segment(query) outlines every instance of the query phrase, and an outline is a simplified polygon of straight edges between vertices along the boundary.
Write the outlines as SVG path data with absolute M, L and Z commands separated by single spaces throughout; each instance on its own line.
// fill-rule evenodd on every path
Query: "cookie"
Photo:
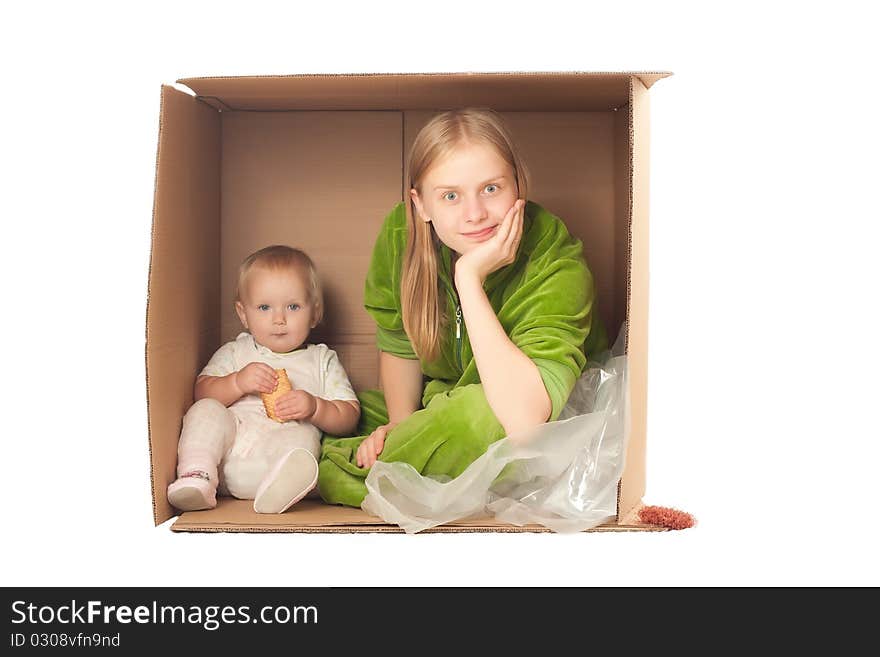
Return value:
M 274 369 L 278 376 L 278 380 L 275 390 L 270 393 L 261 393 L 261 397 L 267 414 L 270 418 L 278 422 L 284 422 L 275 415 L 275 400 L 283 394 L 292 390 L 292 385 L 284 368 Z

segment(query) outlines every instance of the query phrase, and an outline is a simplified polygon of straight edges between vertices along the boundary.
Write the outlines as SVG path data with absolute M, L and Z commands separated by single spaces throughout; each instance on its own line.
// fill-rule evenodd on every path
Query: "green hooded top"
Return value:
M 551 421 L 558 417 L 586 363 L 586 354 L 592 355 L 608 347 L 606 335 L 595 309 L 595 288 L 592 275 L 583 256 L 581 242 L 570 235 L 562 221 L 537 204 L 530 201 L 525 206 L 523 232 L 514 262 L 492 272 L 482 286 L 499 321 L 511 341 L 536 364 L 552 403 Z M 403 328 L 400 291 L 408 228 L 404 203 L 398 203 L 386 218 L 376 242 L 365 284 L 365 307 L 377 324 L 377 345 L 380 350 L 402 358 L 418 358 Z M 440 354 L 434 362 L 421 361 L 422 372 L 429 379 L 423 394 L 422 403 L 425 407 L 436 394 L 481 381 L 462 317 L 460 327 L 460 338 L 456 338 L 456 315 L 458 299 L 451 275 L 451 250 L 440 242 L 439 282 L 441 295 L 445 292 L 447 321 L 441 334 Z

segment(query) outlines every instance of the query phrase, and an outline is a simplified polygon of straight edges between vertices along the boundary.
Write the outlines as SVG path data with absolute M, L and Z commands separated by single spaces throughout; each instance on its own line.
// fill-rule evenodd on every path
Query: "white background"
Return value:
M 861 3 L 835 3 L 833 12 L 809 3 L 738 3 L 728 11 L 707 3 L 469 2 L 338 5 L 323 1 L 292 10 L 293 3 L 152 3 L 139 10 L 116 4 L 77 3 L 6 8 L 2 41 L 2 234 L 0 245 L 3 353 L 0 483 L 4 543 L 0 579 L 2 585 L 719 585 L 880 584 L 877 500 L 878 430 L 878 165 L 876 38 Z M 650 382 L 647 503 L 679 507 L 697 515 L 699 526 L 684 532 L 559 535 L 187 535 L 152 525 L 144 381 L 144 326 L 160 85 L 184 76 L 349 72 L 512 71 L 668 70 L 676 73 L 652 88 Z

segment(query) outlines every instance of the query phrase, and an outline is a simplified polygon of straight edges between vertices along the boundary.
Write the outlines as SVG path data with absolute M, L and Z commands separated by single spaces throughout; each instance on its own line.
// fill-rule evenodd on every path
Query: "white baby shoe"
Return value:
M 207 472 L 200 470 L 194 470 L 185 473 L 169 485 L 167 492 L 168 501 L 175 507 L 183 511 L 190 511 L 211 509 L 216 506 L 216 483 L 211 481 Z
M 308 450 L 301 448 L 294 448 L 281 457 L 272 469 L 261 482 L 257 490 L 254 501 L 254 510 L 258 513 L 282 513 L 305 496 L 316 485 L 318 477 L 318 464 L 315 458 Z

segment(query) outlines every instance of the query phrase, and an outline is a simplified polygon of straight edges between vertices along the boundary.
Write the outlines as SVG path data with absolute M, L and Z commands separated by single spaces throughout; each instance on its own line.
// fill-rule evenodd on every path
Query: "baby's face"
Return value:
M 277 353 L 286 353 L 304 344 L 313 326 L 314 309 L 309 297 L 309 288 L 301 273 L 294 269 L 284 269 L 272 270 L 257 266 L 248 273 L 242 300 L 236 303 L 236 310 L 242 323 L 259 344 Z

